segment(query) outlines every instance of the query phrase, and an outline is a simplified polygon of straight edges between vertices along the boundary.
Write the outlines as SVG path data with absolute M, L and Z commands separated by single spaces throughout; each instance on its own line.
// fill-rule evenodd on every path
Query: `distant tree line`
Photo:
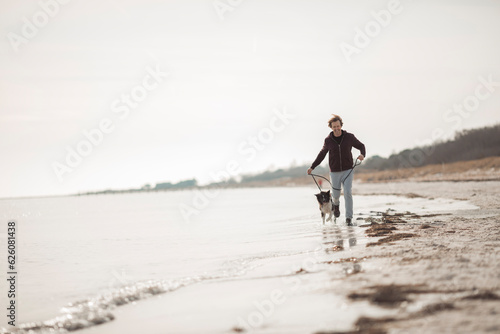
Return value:
M 387 170 L 411 167 L 416 167 L 433 164 L 450 163 L 460 161 L 474 160 L 492 156 L 500 156 L 500 124 L 492 126 L 468 130 L 463 130 L 455 134 L 454 139 L 425 146 L 407 149 L 386 158 L 375 156 L 367 158 L 356 170 Z M 214 183 L 207 186 L 228 186 L 253 182 L 265 182 L 285 178 L 292 178 L 306 176 L 306 170 L 311 165 L 304 165 L 262 172 L 262 173 L 242 175 L 239 183 L 235 179 Z M 130 192 L 171 190 L 193 188 L 198 186 L 196 178 L 175 183 L 167 182 L 156 184 L 153 189 L 149 183 L 138 189 L 116 190 L 108 190 L 85 193 L 86 195 L 93 194 L 125 193 Z M 319 166 L 314 170 L 314 174 L 327 175 L 329 171 L 326 167 Z
M 306 171 L 308 167 L 304 166 L 295 166 L 297 167 L 292 167 L 285 169 L 278 169 L 274 171 L 266 171 L 258 174 L 252 175 L 243 175 L 240 183 L 255 182 L 263 182 L 275 180 L 281 178 L 289 177 L 290 178 L 298 177 L 306 175 Z M 315 174 L 324 174 L 328 172 L 324 167 L 318 166 L 314 171 Z
M 164 183 L 158 183 L 156 184 L 154 189 L 157 190 L 162 190 L 179 189 L 195 187 L 197 186 L 197 180 L 195 179 L 189 179 L 191 180 L 186 180 L 175 183 L 168 182 Z
M 500 156 L 500 124 L 491 126 L 468 130 L 464 130 L 457 132 L 452 140 L 437 142 L 430 145 L 404 150 L 389 157 L 385 158 L 378 156 L 369 157 L 355 170 L 388 170 L 392 169 L 416 167 L 433 164 L 450 163 L 452 162 L 474 160 L 492 156 Z M 265 182 L 287 177 L 292 178 L 306 175 L 306 171 L 309 165 L 305 165 L 272 171 L 266 171 L 258 174 L 250 175 L 243 175 L 240 183 L 243 184 L 249 182 Z M 314 173 L 324 175 L 328 173 L 327 169 L 319 165 L 314 171 Z
M 454 139 L 425 146 L 404 150 L 387 158 L 383 158 L 379 156 L 374 156 L 366 159 L 359 170 L 386 170 L 411 167 L 418 167 L 426 165 L 456 162 L 474 160 L 494 156 L 500 156 L 500 124 L 496 125 L 474 129 L 460 131 L 455 134 Z

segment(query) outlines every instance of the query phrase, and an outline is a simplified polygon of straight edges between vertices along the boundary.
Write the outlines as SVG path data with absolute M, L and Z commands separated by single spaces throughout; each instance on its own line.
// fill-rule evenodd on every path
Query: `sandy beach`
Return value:
M 378 246 L 368 247 L 359 256 L 372 256 L 368 261 L 376 261 L 379 267 L 370 269 L 366 268 L 345 280 L 349 287 L 347 295 L 355 304 L 359 300 L 368 300 L 373 304 L 397 310 L 393 316 L 382 318 L 360 318 L 353 327 L 354 331 L 401 333 L 490 333 L 500 331 L 500 290 L 500 213 L 499 198 L 500 182 L 442 182 L 414 183 L 403 182 L 386 184 L 361 184 L 356 187 L 357 194 L 382 193 L 393 193 L 412 197 L 421 196 L 429 198 L 443 197 L 470 201 L 480 209 L 426 217 L 402 218 L 405 222 L 398 222 L 389 225 L 396 227 L 394 234 L 407 233 L 414 234 L 414 237 Z
M 350 230 L 351 235 L 338 238 L 324 235 L 328 249 L 323 256 L 310 255 L 290 272 L 290 264 L 304 258 L 292 256 L 284 262 L 268 260 L 267 264 L 243 274 L 245 279 L 233 278 L 216 282 L 213 289 L 194 285 L 138 303 L 117 308 L 113 313 L 119 321 L 113 321 L 81 331 L 96 333 L 130 333 L 134 332 L 163 333 L 166 329 L 173 333 L 239 333 L 243 332 L 264 333 L 490 333 L 500 332 L 500 218 L 499 197 L 500 182 L 404 182 L 380 184 L 359 183 L 354 186 L 356 195 L 395 194 L 417 200 L 423 198 L 433 199 L 446 198 L 468 201 L 479 209 L 428 214 L 392 211 L 389 205 L 386 213 L 371 213 L 369 218 L 357 220 L 357 226 Z M 266 267 L 281 266 L 284 273 L 282 277 L 265 277 Z

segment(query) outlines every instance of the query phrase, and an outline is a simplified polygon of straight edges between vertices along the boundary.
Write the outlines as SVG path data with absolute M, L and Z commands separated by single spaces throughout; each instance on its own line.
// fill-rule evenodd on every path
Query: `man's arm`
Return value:
M 359 150 L 361 154 L 358 158 L 358 159 L 362 161 L 365 157 L 366 156 L 366 152 L 365 145 L 362 143 L 353 135 L 353 147 L 354 147 Z
M 314 161 L 311 166 L 308 170 L 308 174 L 310 174 L 314 168 L 316 168 L 324 159 L 328 151 L 327 138 L 326 138 L 324 142 L 324 144 L 318 155 Z

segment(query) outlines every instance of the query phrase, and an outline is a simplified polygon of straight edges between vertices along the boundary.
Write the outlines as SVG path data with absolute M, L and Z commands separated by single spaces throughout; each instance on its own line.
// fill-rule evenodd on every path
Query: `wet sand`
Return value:
M 344 293 L 352 304 L 366 302 L 381 308 L 395 310 L 393 315 L 382 317 L 360 317 L 353 325 L 352 332 L 367 333 L 487 333 L 500 332 L 500 182 L 450 182 L 367 184 L 355 185 L 356 194 L 396 194 L 414 197 L 466 199 L 481 209 L 475 210 L 458 211 L 451 214 L 420 216 L 408 215 L 376 218 L 363 229 L 374 235 L 380 232 L 379 241 L 390 236 L 407 235 L 399 240 L 370 244 L 358 254 L 359 258 L 370 256 L 364 263 L 376 262 L 376 266 L 366 265 L 356 274 L 346 278 L 342 289 L 332 290 L 333 293 Z M 333 330 L 324 333 L 338 333 Z

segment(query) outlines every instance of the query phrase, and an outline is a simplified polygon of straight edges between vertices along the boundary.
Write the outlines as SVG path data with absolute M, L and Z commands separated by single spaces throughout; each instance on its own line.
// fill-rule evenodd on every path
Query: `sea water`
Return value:
M 346 227 L 343 215 L 336 222 L 323 225 L 314 194 L 318 191 L 310 187 L 288 188 L 249 188 L 214 190 L 205 193 L 199 190 L 37 198 L 0 200 L 2 249 L 5 245 L 8 220 L 15 220 L 17 225 L 17 330 L 24 329 L 37 333 L 85 328 L 108 322 L 121 322 L 115 318 L 116 309 L 127 304 L 146 303 L 152 296 L 161 295 L 167 299 L 170 292 L 183 288 L 188 295 L 190 287 L 196 286 L 197 296 L 215 287 L 218 282 L 232 280 L 250 280 L 261 277 L 278 277 L 303 267 L 304 259 L 323 260 L 332 258 L 329 248 L 340 244 L 346 250 L 356 247 L 364 247 L 367 241 L 361 227 Z M 422 213 L 471 208 L 462 202 L 441 199 L 409 198 L 393 196 L 354 196 L 355 218 L 364 218 L 376 212 L 390 209 Z M 5 255 L 0 262 L 3 276 L 7 267 Z M 10 330 L 14 329 L 3 319 L 0 326 Z M 2 279 L 1 294 L 7 291 L 6 280 Z M 2 310 L 7 307 L 7 300 L 2 296 Z M 362 220 L 354 220 L 357 225 L 363 224 Z

